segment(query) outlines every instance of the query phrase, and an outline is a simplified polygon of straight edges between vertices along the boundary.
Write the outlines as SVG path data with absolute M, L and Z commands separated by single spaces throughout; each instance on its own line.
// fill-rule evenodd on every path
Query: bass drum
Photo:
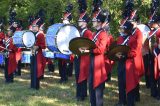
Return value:
M 12 39 L 13 37 L 13 43 L 16 47 L 21 48 L 31 48 L 35 43 L 35 35 L 30 31 L 16 31 L 13 36 Z
M 69 24 L 58 23 L 56 24 L 55 24 L 49 27 L 46 34 L 46 44 L 48 49 L 53 52 L 57 52 L 67 55 L 73 54 L 72 53 L 69 49 L 69 43 L 71 39 L 78 37 L 80 37 L 80 34 L 77 28 L 73 25 Z

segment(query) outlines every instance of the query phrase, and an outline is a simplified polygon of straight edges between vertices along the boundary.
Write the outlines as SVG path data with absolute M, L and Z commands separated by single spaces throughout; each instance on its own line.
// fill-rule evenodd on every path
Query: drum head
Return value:
M 62 26 L 57 33 L 56 41 L 56 45 L 59 51 L 64 54 L 69 55 L 73 53 L 69 50 L 69 43 L 71 39 L 78 37 L 80 37 L 80 34 L 78 30 L 75 26 L 66 24 L 67 25 Z
M 33 46 L 35 42 L 35 35 L 31 32 L 27 31 L 29 32 L 25 32 L 23 35 L 23 42 L 25 46 L 29 48 Z
M 150 31 L 150 29 L 147 25 L 141 24 L 139 25 L 137 25 L 137 26 L 143 34 L 143 39 L 142 43 L 143 45 L 148 36 Z

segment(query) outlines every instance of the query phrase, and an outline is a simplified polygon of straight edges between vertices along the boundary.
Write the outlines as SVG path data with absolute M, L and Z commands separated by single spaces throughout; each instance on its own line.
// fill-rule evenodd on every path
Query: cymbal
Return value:
M 79 48 L 93 49 L 96 47 L 95 43 L 91 40 L 87 38 L 81 37 L 76 37 L 78 38 L 73 38 L 69 43 L 69 47 L 70 51 L 74 54 L 81 55 L 85 55 L 89 53 L 84 53 L 82 54 L 79 50 Z
M 129 46 L 123 45 L 118 45 L 113 48 L 109 50 L 107 54 L 109 59 L 112 60 L 116 61 L 119 60 L 117 56 L 115 55 L 118 53 L 120 53 L 125 56 L 125 54 L 126 56 L 129 50 L 130 50 Z

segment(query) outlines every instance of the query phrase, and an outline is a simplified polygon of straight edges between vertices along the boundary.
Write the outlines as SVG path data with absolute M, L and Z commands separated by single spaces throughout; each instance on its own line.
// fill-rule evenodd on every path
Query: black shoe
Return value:
M 39 79 L 42 80 L 44 79 L 44 75 L 42 75 L 42 77 L 41 75 Z
M 49 72 L 54 72 L 55 68 L 53 67 L 56 67 L 52 64 L 48 64 L 48 68 Z
M 151 94 L 151 97 L 156 98 L 157 98 L 157 95 L 155 95 Z
M 77 97 L 77 101 L 84 101 L 85 99 L 85 97 Z
M 13 83 L 15 81 L 11 80 L 6 80 L 5 83 L 10 84 L 8 83 Z
M 140 102 L 140 97 L 139 97 L 135 99 L 136 102 Z
M 60 84 L 68 82 L 65 80 L 60 80 L 59 82 Z
M 146 84 L 146 88 L 149 89 L 150 87 L 150 85 L 148 84 Z
M 119 103 L 115 104 L 115 106 L 124 106 L 126 105 L 122 103 Z
M 159 100 L 160 100 L 160 96 L 157 96 L 156 99 Z

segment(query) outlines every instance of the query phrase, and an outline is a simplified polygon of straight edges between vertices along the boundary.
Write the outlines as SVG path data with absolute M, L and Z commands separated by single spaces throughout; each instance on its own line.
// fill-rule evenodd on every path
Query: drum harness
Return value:
M 9 38 L 5 41 L 4 42 L 4 43 L 6 47 L 7 48 L 1 47 L 2 48 L 6 50 L 4 54 L 7 59 L 9 56 L 9 51 L 12 51 L 9 49 L 8 48 L 10 44 L 11 38 Z
M 92 40 L 94 42 L 98 41 L 97 40 L 98 35 L 104 30 L 102 29 L 99 31 L 98 32 L 94 37 Z
M 160 28 L 158 28 L 149 36 L 148 37 L 149 41 L 154 34 L 155 36 L 155 34 Z
M 82 38 L 84 33 L 87 29 L 88 28 L 86 28 L 84 28 L 81 32 L 80 34 Z

